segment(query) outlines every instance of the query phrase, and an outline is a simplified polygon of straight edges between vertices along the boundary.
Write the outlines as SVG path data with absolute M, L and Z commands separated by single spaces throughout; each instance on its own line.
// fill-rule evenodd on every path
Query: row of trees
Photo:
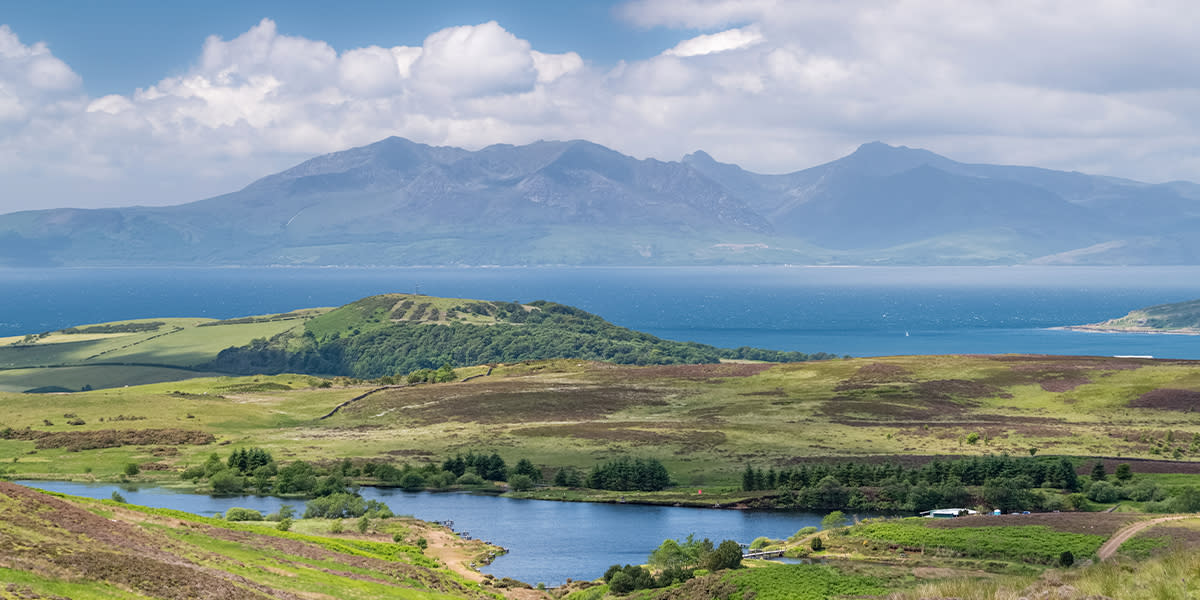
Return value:
M 1070 459 L 1047 457 L 1038 458 L 997 455 L 948 460 L 936 460 L 918 467 L 906 467 L 898 463 L 870 463 L 851 461 L 806 465 L 778 471 L 771 469 L 764 471 L 748 465 L 742 475 L 742 491 L 789 489 L 800 489 L 813 486 L 827 477 L 832 477 L 845 485 L 857 487 L 880 486 L 886 484 L 905 483 L 909 485 L 938 486 L 948 483 L 971 486 L 983 485 L 994 479 L 1024 477 L 1032 483 L 1031 487 L 1050 487 L 1073 491 L 1079 490 L 1079 480 L 1076 474 L 1076 466 Z
M 664 489 L 672 484 L 669 475 L 661 462 L 656 459 L 643 459 L 619 458 L 594 467 L 586 479 L 586 484 L 588 488 L 621 491 L 655 491 Z

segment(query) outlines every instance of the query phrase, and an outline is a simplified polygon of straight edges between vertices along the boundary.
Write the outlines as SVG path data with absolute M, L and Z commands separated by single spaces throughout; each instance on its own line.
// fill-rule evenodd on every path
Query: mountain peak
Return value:
M 929 165 L 947 170 L 957 163 L 951 160 L 927 150 L 902 146 L 894 146 L 878 141 L 861 144 L 853 153 L 831 163 L 861 175 L 886 176 L 910 170 L 925 165 Z

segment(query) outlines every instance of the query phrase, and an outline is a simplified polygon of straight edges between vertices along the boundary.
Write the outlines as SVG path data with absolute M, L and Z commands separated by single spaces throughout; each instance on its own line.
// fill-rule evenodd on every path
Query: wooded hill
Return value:
M 390 294 L 369 297 L 310 319 L 301 330 L 288 330 L 269 339 L 259 338 L 249 344 L 224 350 L 203 368 L 221 372 L 247 374 L 290 372 L 376 378 L 447 365 L 461 366 L 558 358 L 607 361 L 619 364 L 701 364 L 733 359 L 778 362 L 796 362 L 834 358 L 830 354 L 774 351 L 751 348 L 725 349 L 698 343 L 670 341 L 614 325 L 593 314 L 565 305 L 538 300 L 527 304 L 427 297 L 418 295 Z

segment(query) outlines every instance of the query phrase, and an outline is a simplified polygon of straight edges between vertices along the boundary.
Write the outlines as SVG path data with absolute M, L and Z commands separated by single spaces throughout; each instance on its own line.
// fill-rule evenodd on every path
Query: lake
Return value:
M 202 316 L 220 318 L 289 311 L 296 308 L 340 305 L 374 293 L 419 291 L 430 295 L 502 300 L 550 300 L 580 307 L 618 324 L 667 338 L 730 347 L 743 346 L 864 356 L 964 353 L 1128 354 L 1200 359 L 1200 338 L 1192 336 L 1087 333 L 1049 329 L 1057 326 L 1101 321 L 1149 305 L 1200 298 L 1200 267 L 767 267 L 605 268 L 151 268 L 74 269 L 0 269 L 0 336 L 46 331 L 79 324 L 145 317 Z
M 567 579 L 595 579 L 611 564 L 643 564 L 651 551 L 667 538 L 681 539 L 692 533 L 718 543 L 726 538 L 749 544 L 757 536 L 784 538 L 807 526 L 817 526 L 824 515 L 804 512 L 723 510 L 619 504 L 576 503 L 514 499 L 499 496 L 458 493 L 405 492 L 397 489 L 361 487 L 363 497 L 384 502 L 397 514 L 411 515 L 427 521 L 453 520 L 456 530 L 507 548 L 510 552 L 480 570 L 501 577 L 507 576 L 530 583 L 562 584 Z M 160 487 L 138 487 L 70 482 L 16 481 L 21 485 L 90 498 L 107 499 L 117 490 L 130 504 L 173 509 L 210 516 L 236 506 L 271 513 L 287 502 L 303 513 L 303 501 L 265 496 L 214 497 L 184 493 Z

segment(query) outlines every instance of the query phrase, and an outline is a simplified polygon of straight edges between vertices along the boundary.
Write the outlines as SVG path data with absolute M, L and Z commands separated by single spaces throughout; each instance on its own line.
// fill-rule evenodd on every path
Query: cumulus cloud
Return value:
M 437 94 L 464 96 L 477 96 L 530 91 L 538 78 L 529 42 L 519 39 L 492 21 L 481 25 L 448 28 L 435 33 L 426 38 L 420 56 L 413 65 L 413 74 L 418 82 Z
M 701 147 L 720 159 L 768 173 L 795 170 L 836 158 L 870 139 L 927 148 L 960 160 L 1025 164 L 1087 171 L 1149 180 L 1194 179 L 1200 148 L 1200 42 L 1189 30 L 1200 15 L 1200 4 L 1183 0 L 1109 0 L 1084 7 L 1067 0 L 1013 1 L 866 0 L 850 3 L 828 0 L 631 0 L 616 11 L 630 26 L 678 31 L 678 40 L 652 57 L 599 66 L 575 52 L 545 53 L 492 21 L 431 32 L 420 44 L 336 49 L 325 42 L 286 34 L 267 18 L 231 40 L 213 36 L 204 42 L 190 68 L 122 94 L 88 98 L 77 75 L 42 43 L 24 44 L 9 27 L 0 26 L 0 175 L 7 185 L 0 211 L 37 207 L 40 203 L 85 205 L 180 202 L 222 193 L 311 156 L 399 135 L 425 143 L 476 148 L 490 144 L 584 137 L 636 156 L 672 160 Z

